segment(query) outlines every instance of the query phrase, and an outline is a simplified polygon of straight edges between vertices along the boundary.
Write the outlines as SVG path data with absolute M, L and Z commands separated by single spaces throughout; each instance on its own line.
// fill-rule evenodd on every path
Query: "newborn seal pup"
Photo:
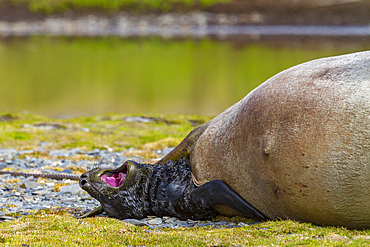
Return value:
M 164 216 L 173 216 L 183 219 L 209 219 L 217 215 L 211 206 L 218 204 L 226 205 L 238 211 L 244 216 L 261 220 L 266 218 L 255 209 L 235 192 L 226 184 L 219 180 L 215 180 L 207 183 L 197 188 L 193 183 L 191 173 L 189 159 L 181 158 L 176 162 L 168 161 L 163 164 L 152 165 L 148 165 L 139 164 L 133 161 L 128 161 L 116 170 L 104 170 L 97 168 L 81 175 L 80 182 L 80 186 L 101 203 L 102 207 L 84 216 L 89 216 L 103 211 L 110 216 L 121 219 L 132 218 L 140 219 L 149 215 Z
M 230 215 L 236 214 L 230 207 L 249 217 L 276 219 L 291 219 L 323 225 L 342 226 L 361 229 L 370 228 L 370 51 L 315 60 L 295 66 L 276 75 L 259 86 L 244 98 L 210 121 L 193 130 L 177 147 L 149 170 L 155 170 L 166 163 L 163 181 L 147 169 L 138 165 L 126 167 L 129 171 L 126 175 L 127 184 L 117 188 L 106 183 L 113 177 L 125 178 L 116 171 L 105 172 L 100 170 L 94 170 L 81 176 L 81 186 L 98 199 L 108 214 L 117 217 L 146 216 L 142 212 L 153 206 L 159 215 L 168 214 L 180 217 L 196 218 L 195 214 L 202 214 L 201 218 L 213 215 L 207 212 L 199 213 L 214 205 L 215 212 Z M 186 174 L 184 183 L 181 175 L 166 175 L 177 170 L 178 163 L 181 158 L 190 159 L 190 169 Z M 130 201 L 131 208 L 122 209 L 118 206 L 121 202 L 126 205 Z M 150 186 L 151 180 L 157 179 L 154 186 Z M 161 204 L 169 205 L 160 209 Z

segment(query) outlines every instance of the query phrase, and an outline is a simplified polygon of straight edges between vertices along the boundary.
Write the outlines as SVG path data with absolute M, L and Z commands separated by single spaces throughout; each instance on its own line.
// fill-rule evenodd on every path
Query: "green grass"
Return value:
M 223 3 L 231 1 L 229 0 L 109 0 L 111 1 L 103 0 L 11 0 L 14 4 L 18 4 L 22 3 L 27 5 L 31 11 L 36 12 L 40 12 L 49 13 L 63 11 L 69 9 L 77 9 L 90 8 L 106 10 L 114 10 L 127 9 L 140 11 L 153 10 L 169 11 L 170 10 L 177 6 L 185 7 L 185 8 L 190 6 L 207 7 L 219 3 Z
M 18 131 L 13 131 L 15 132 L 11 132 L 9 135 L 9 138 L 11 138 L 15 140 L 27 140 L 31 139 L 31 135 L 30 134 Z
M 61 119 L 54 119 L 43 116 L 30 114 L 10 114 L 0 114 L 0 147 L 5 148 L 14 148 L 19 150 L 30 149 L 38 149 L 41 142 L 47 142 L 47 146 L 43 146 L 44 150 L 80 148 L 84 150 L 91 150 L 95 148 L 105 149 L 107 147 L 111 147 L 117 151 L 124 151 L 131 147 L 150 152 L 153 150 L 167 146 L 176 146 L 194 127 L 190 121 L 196 121 L 200 124 L 209 120 L 211 118 L 207 117 L 184 115 L 177 116 L 171 115 L 143 115 L 154 120 L 150 123 L 130 122 L 126 122 L 124 118 L 132 115 L 127 114 L 111 114 Z M 39 125 L 46 126 L 58 126 L 53 129 L 38 128 Z
M 130 225 L 116 219 L 101 217 L 79 220 L 64 212 L 40 211 L 35 215 L 22 218 L 14 221 L 0 224 L 0 244 L 7 246 L 112 246 L 228 246 L 270 246 L 274 245 L 285 246 L 363 246 L 369 245 L 370 230 L 364 231 L 350 230 L 342 228 L 328 227 L 320 227 L 309 224 L 290 221 L 274 221 L 237 228 L 221 229 L 210 227 L 202 227 L 171 229 L 157 229 L 151 230 L 147 227 L 138 227 Z M 230 221 L 237 222 L 249 222 L 244 218 L 231 218 Z M 220 217 L 216 220 L 225 219 Z

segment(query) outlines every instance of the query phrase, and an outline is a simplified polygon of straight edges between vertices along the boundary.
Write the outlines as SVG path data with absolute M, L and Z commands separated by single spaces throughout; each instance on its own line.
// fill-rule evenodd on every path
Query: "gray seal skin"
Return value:
M 232 106 L 215 118 L 193 130 L 175 149 L 153 166 L 162 165 L 169 161 L 177 162 L 182 158 L 188 158 L 190 162 L 192 181 L 197 187 L 210 189 L 209 183 L 217 185 L 219 180 L 230 187 L 227 193 L 218 195 L 218 202 L 211 204 L 217 213 L 232 215 L 239 213 L 226 206 L 217 205 L 225 195 L 232 200 L 240 196 L 239 204 L 249 208 L 244 215 L 260 216 L 272 219 L 290 219 L 322 225 L 330 225 L 361 229 L 370 227 L 370 51 L 320 59 L 301 64 L 279 73 L 262 84 L 237 103 Z M 102 179 L 92 172 L 81 177 L 80 184 L 87 189 Z M 197 193 L 196 198 L 206 201 L 213 198 L 208 192 L 203 199 L 201 193 Z M 83 216 L 88 216 L 103 211 L 100 208 Z M 129 172 L 125 182 L 130 183 Z
M 324 225 L 340 226 L 361 229 L 370 227 L 370 51 L 320 59 L 301 64 L 279 73 L 262 84 L 237 103 L 212 120 L 192 131 L 178 147 L 160 161 L 175 160 L 180 156 L 189 156 L 194 179 L 198 185 L 217 179 L 226 183 L 265 216 L 271 219 L 290 219 Z M 224 207 L 217 207 L 217 212 L 232 216 L 236 212 Z

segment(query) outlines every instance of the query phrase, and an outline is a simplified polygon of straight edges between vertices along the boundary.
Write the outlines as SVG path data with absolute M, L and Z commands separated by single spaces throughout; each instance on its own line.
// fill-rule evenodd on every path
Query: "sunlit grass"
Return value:
M 180 116 L 160 115 L 147 115 L 145 116 L 153 122 L 146 123 L 138 122 L 127 122 L 123 119 L 131 115 L 108 114 L 84 117 L 78 117 L 62 119 L 54 119 L 36 115 L 28 114 L 13 114 L 13 120 L 1 121 L 1 117 L 7 114 L 0 114 L 0 146 L 3 148 L 12 148 L 20 150 L 31 149 L 40 150 L 41 145 L 43 150 L 65 149 L 78 148 L 85 150 L 92 150 L 96 148 L 103 149 L 112 148 L 116 151 L 124 151 L 132 147 L 136 149 L 141 149 L 148 151 L 154 151 L 168 146 L 174 147 L 195 127 L 190 123 L 197 122 L 201 124 L 211 119 L 207 117 L 184 115 Z M 41 156 L 44 154 L 39 152 L 34 155 Z M 39 128 L 40 125 L 52 128 Z
M 276 245 L 283 246 L 303 245 L 316 246 L 364 246 L 369 243 L 369 230 L 365 231 L 349 230 L 344 228 L 328 227 L 319 227 L 311 224 L 289 221 L 274 221 L 256 224 L 239 228 L 218 229 L 213 227 L 202 227 L 171 229 L 162 228 L 151 230 L 147 227 L 137 227 L 112 218 L 100 217 L 79 220 L 62 211 L 41 211 L 35 215 L 26 217 L 10 222 L 0 224 L 0 243 L 9 246 L 19 246 L 23 245 L 38 246 L 161 246 L 268 246 Z M 225 218 L 234 222 L 250 222 L 244 218 Z M 216 220 L 225 219 L 224 217 L 220 217 Z

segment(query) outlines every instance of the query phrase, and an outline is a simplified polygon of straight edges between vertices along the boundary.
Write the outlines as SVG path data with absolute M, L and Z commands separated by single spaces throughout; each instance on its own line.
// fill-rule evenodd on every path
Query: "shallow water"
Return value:
M 89 38 L 77 38 L 33 36 L 0 40 L 0 112 L 14 112 L 27 111 L 51 116 L 84 115 L 112 112 L 121 113 L 177 113 L 212 115 L 218 114 L 242 98 L 255 87 L 278 72 L 297 64 L 317 58 L 370 49 L 366 36 L 358 39 L 352 37 L 341 39 L 337 37 L 330 38 L 278 36 L 272 37 L 239 36 L 223 41 L 208 38 L 196 39 L 167 39 L 155 37 L 136 39 L 113 37 Z

